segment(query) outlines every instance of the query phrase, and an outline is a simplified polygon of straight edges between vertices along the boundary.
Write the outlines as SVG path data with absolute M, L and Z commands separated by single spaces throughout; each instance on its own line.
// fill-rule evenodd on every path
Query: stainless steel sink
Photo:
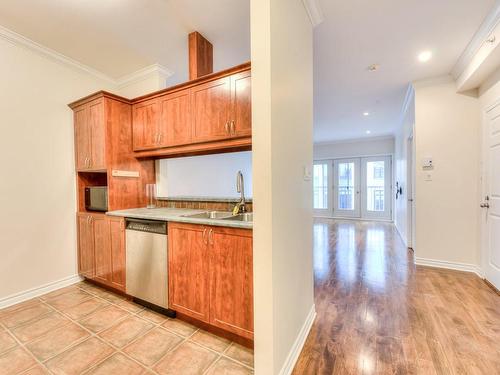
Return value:
M 208 211 L 200 213 L 187 215 L 183 215 L 183 217 L 195 218 L 206 219 L 224 219 L 232 216 L 231 212 L 211 211 Z
M 223 218 L 223 220 L 229 220 L 247 222 L 253 222 L 253 213 L 241 213 L 243 214 L 239 214 L 232 216 Z

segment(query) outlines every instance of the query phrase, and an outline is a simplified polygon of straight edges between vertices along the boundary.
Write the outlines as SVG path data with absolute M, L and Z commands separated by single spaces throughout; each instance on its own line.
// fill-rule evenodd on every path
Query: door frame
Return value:
M 413 130 L 406 140 L 406 157 L 407 161 L 406 170 L 406 194 L 405 194 L 407 201 L 406 203 L 407 207 L 407 248 L 415 249 L 416 236 L 415 233 L 415 194 L 415 160 L 414 139 Z

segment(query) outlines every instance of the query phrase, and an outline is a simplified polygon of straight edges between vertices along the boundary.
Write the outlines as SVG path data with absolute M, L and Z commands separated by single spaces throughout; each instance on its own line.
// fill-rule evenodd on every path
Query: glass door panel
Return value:
M 362 218 L 368 218 L 391 219 L 391 157 L 372 157 L 361 159 L 363 180 L 362 183 Z
M 331 198 L 330 194 L 331 178 L 331 161 L 320 161 L 314 162 L 313 169 L 313 208 L 316 215 L 330 216 L 331 212 Z
M 359 159 L 340 159 L 334 161 L 334 216 L 345 217 L 359 217 L 360 213 L 359 206 Z

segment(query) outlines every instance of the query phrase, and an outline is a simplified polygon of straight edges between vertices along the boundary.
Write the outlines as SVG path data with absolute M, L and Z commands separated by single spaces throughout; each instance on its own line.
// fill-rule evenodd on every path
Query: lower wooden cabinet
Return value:
M 125 255 L 124 232 L 124 218 L 109 217 L 103 214 L 83 213 L 77 213 L 78 227 L 78 235 L 79 237 L 78 246 L 79 275 L 83 276 L 119 290 L 125 291 Z
M 169 265 L 169 304 L 171 308 L 191 317 L 246 338 L 253 339 L 253 243 L 251 230 L 177 223 L 169 223 L 168 247 Z

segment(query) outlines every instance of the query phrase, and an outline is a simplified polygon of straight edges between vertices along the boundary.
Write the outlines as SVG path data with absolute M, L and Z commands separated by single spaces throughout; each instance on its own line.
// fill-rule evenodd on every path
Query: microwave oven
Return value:
M 107 186 L 94 186 L 90 187 L 85 187 L 85 206 L 86 210 L 91 211 L 99 211 L 106 212 L 108 209 L 108 199 Z

